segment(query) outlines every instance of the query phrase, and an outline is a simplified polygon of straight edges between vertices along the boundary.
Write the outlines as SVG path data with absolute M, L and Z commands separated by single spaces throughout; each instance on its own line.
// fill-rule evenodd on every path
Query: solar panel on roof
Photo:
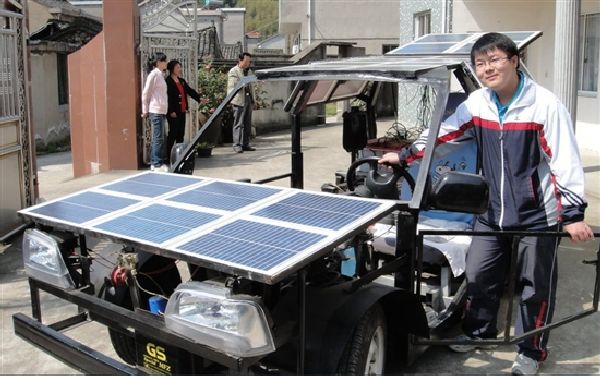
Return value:
M 480 32 L 478 33 L 440 34 L 428 34 L 416 40 L 399 47 L 391 51 L 386 55 L 444 54 L 445 55 L 462 55 L 469 54 L 475 41 L 485 33 Z M 526 31 L 518 32 L 502 32 L 513 40 L 519 49 L 521 49 L 543 34 L 538 31 L 530 32 Z
M 372 220 L 393 210 L 394 202 L 346 197 L 281 188 L 195 177 L 183 177 L 173 174 L 145 173 L 91 189 L 57 200 L 40 204 L 19 213 L 34 220 L 42 220 L 58 227 L 66 223 L 84 233 L 107 236 L 152 252 L 200 264 L 206 264 L 231 273 L 240 273 L 252 279 L 273 283 L 300 264 L 307 262 L 321 252 L 328 252 L 332 246 Z M 146 189 L 146 197 L 137 193 L 136 184 Z M 171 187 L 157 196 L 165 187 Z

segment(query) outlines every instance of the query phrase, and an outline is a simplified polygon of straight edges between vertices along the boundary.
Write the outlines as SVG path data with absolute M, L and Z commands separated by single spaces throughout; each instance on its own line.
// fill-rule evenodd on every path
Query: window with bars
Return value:
M 584 92 L 591 92 L 596 93 L 598 90 L 598 77 L 600 61 L 600 13 L 594 14 L 582 15 L 580 25 L 580 39 L 581 43 L 580 47 L 579 66 L 580 72 L 578 90 Z
M 4 16 L 0 16 L 0 119 L 19 117 L 19 107 L 17 73 L 17 39 L 16 20 L 11 17 Z
M 426 11 L 417 13 L 414 16 L 414 40 L 422 36 L 431 32 L 431 10 Z

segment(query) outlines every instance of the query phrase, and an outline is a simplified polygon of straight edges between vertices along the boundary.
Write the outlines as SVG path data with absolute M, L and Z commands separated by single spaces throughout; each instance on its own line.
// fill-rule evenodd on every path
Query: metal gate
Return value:
M 140 19 L 142 34 L 140 48 L 142 85 L 144 85 L 146 77 L 148 73 L 147 68 L 148 57 L 154 52 L 162 52 L 166 54 L 168 61 L 175 59 L 181 63 L 183 68 L 182 75 L 193 89 L 197 87 L 198 51 L 197 14 L 198 0 L 145 0 L 140 3 Z M 186 122 L 185 141 L 189 141 L 197 129 L 197 105 L 190 105 Z M 147 120 L 143 124 L 142 157 L 144 162 L 149 163 L 151 136 L 151 123 Z M 151 32 L 151 30 L 160 30 L 172 28 L 173 32 Z
M 31 205 L 34 200 L 32 151 L 30 145 L 30 132 L 27 105 L 27 60 L 23 30 L 23 6 L 20 1 L 13 2 L 20 11 L 16 12 L 0 8 L 0 170 L 3 176 L 0 180 L 0 208 L 0 238 L 18 228 L 22 224 L 17 216 L 16 211 Z

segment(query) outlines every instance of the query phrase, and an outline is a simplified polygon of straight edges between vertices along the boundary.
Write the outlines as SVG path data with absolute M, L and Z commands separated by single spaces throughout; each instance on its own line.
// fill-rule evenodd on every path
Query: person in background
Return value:
M 148 64 L 148 75 L 142 93 L 142 115 L 144 118 L 149 117 L 152 127 L 152 136 L 150 156 L 151 171 L 168 171 L 165 145 L 164 126 L 168 106 L 167 101 L 167 86 L 163 74 L 167 65 L 167 56 L 163 53 L 157 52 L 149 57 Z
M 584 213 L 587 206 L 584 196 L 584 174 L 570 116 L 567 110 L 554 94 L 540 86 L 520 71 L 519 52 L 514 42 L 502 33 L 485 33 L 472 47 L 471 60 L 477 76 L 484 87 L 472 93 L 441 126 L 437 141 L 441 145 L 473 139 L 477 141 L 483 174 L 490 186 L 488 211 L 477 217 L 473 231 L 538 231 L 549 232 L 566 231 L 574 242 L 594 239 L 593 231 L 584 221 Z M 467 301 L 463 321 L 463 339 L 496 338 L 498 331 L 496 326 L 499 305 L 510 260 L 511 238 L 507 236 L 474 236 L 466 260 Z M 516 337 L 550 323 L 554 312 L 557 282 L 557 251 L 560 238 L 550 237 L 523 236 L 518 241 L 518 284 L 522 291 L 515 331 Z M 517 344 L 517 354 L 512 366 L 512 374 L 536 374 L 542 361 L 547 360 L 549 332 L 544 332 L 530 337 Z M 422 157 L 427 136 L 427 129 L 410 147 L 398 153 L 386 153 L 379 162 L 385 164 L 397 164 L 403 160 L 409 163 Z M 466 352 L 485 345 L 450 345 L 453 351 Z
M 233 106 L 234 112 L 233 139 L 233 148 L 235 152 L 240 153 L 244 151 L 254 151 L 257 150 L 249 145 L 251 133 L 251 122 L 252 110 L 255 109 L 255 101 L 251 86 L 247 85 L 234 96 L 231 102 Z M 239 80 L 251 73 L 249 68 L 251 64 L 251 56 L 247 51 L 238 56 L 238 64 L 229 70 L 228 74 L 227 93 L 229 94 L 234 88 Z
M 168 100 L 167 119 L 169 129 L 167 139 L 167 153 L 170 154 L 172 148 L 175 143 L 182 143 L 184 138 L 186 118 L 186 114 L 189 108 L 188 101 L 188 95 L 193 98 L 196 102 L 200 101 L 199 93 L 192 89 L 181 76 L 182 67 L 180 62 L 176 60 L 171 60 L 167 65 L 167 69 L 169 73 L 166 79 Z

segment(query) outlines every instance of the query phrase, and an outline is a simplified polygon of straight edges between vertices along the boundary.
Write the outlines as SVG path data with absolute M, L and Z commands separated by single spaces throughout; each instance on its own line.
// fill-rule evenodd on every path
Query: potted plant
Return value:
M 196 153 L 198 157 L 203 158 L 207 158 L 211 156 L 212 154 L 212 149 L 214 148 L 214 144 L 211 143 L 206 141 L 202 141 L 197 144 L 196 149 Z
M 198 72 L 198 91 L 200 95 L 198 123 L 198 130 L 209 119 L 226 96 L 227 82 L 227 74 L 220 70 L 212 66 L 211 62 L 201 66 Z M 201 137 L 201 142 L 203 141 L 213 146 L 220 141 L 221 128 L 223 114 L 217 119 L 215 119 L 210 127 L 206 129 Z

